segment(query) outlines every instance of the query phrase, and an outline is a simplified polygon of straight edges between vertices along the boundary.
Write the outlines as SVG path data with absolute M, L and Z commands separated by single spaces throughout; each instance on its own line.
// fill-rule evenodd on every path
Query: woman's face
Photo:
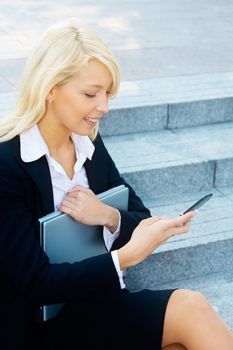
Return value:
M 69 132 L 74 132 L 80 135 L 90 135 L 99 120 L 103 117 L 104 113 L 108 112 L 108 98 L 109 92 L 112 82 L 112 77 L 106 66 L 97 60 L 90 60 L 87 67 L 81 70 L 78 74 L 73 77 L 64 85 L 54 87 L 50 94 L 52 101 L 49 105 L 50 110 L 55 121 Z

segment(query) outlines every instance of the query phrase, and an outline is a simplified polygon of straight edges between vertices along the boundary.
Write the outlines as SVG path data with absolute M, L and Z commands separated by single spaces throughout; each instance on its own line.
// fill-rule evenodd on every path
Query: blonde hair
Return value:
M 15 106 L 10 114 L 5 118 L 0 121 L 0 142 L 6 141 L 11 139 L 22 132 L 30 128 L 40 120 L 45 115 L 46 109 L 46 100 L 49 93 L 54 86 L 64 84 L 76 73 L 86 66 L 91 59 L 97 59 L 107 67 L 112 76 L 112 85 L 109 97 L 116 95 L 118 91 L 120 82 L 120 73 L 119 66 L 117 61 L 107 46 L 95 34 L 88 30 L 78 26 L 76 21 L 58 24 L 51 27 L 42 35 L 41 39 L 34 50 L 26 65 L 17 100 Z M 99 124 L 90 136 L 90 140 L 94 140 L 98 132 Z

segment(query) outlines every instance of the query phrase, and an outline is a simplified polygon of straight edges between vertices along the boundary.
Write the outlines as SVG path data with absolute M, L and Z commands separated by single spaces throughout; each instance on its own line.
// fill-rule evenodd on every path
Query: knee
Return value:
M 179 306 L 183 309 L 185 313 L 192 315 L 195 313 L 201 313 L 205 314 L 205 313 L 210 307 L 210 305 L 206 297 L 199 292 L 195 291 L 187 290 L 180 289 L 180 290 L 175 291 Z

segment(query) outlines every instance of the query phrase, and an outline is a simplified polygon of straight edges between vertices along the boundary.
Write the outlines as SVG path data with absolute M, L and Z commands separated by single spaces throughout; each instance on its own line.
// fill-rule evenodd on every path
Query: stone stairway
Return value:
M 78 16 L 82 23 L 97 32 L 113 50 L 121 65 L 123 80 L 118 98 L 111 102 L 111 110 L 101 124 L 101 133 L 108 149 L 124 177 L 131 183 L 154 215 L 177 216 L 203 195 L 210 192 L 214 194 L 213 198 L 199 210 L 198 215 L 194 218 L 188 235 L 173 238 L 137 267 L 127 270 L 126 283 L 130 289 L 179 287 L 196 289 L 204 293 L 233 331 L 233 274 L 232 270 L 233 234 L 233 111 L 232 21 L 233 4 L 227 0 L 205 1 L 136 1 L 126 0 L 119 7 L 119 1 L 112 0 L 110 7 L 108 1 L 61 0 L 54 5 L 54 0 L 36 2 L 22 0 L 20 7 L 17 0 L 0 3 L 1 20 L 0 29 L 1 57 L 0 62 L 0 117 L 5 115 L 14 100 L 14 94 L 27 56 L 38 36 L 47 26 L 70 16 Z

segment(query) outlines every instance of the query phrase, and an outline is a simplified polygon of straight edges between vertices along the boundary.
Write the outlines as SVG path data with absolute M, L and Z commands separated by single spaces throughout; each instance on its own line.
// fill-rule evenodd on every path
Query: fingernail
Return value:
M 198 211 L 199 210 L 194 210 L 193 213 L 193 218 L 196 214 L 197 216 Z

